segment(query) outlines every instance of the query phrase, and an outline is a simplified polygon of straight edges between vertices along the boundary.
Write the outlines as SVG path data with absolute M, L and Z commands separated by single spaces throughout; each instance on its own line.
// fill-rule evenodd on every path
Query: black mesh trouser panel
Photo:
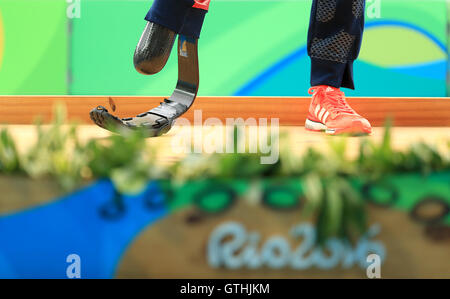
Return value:
M 364 27 L 364 16 L 365 0 L 313 0 L 308 37 L 308 54 L 311 58 L 311 86 L 324 85 L 332 86 L 337 88 L 342 87 L 354 89 L 353 70 L 353 63 L 359 54 Z

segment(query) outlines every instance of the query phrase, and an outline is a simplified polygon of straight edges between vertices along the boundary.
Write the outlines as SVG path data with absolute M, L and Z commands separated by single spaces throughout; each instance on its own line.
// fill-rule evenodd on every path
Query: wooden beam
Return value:
M 46 122 L 50 121 L 54 105 L 59 102 L 64 104 L 67 108 L 69 119 L 78 121 L 82 123 L 91 123 L 88 112 L 99 104 L 109 108 L 109 99 L 113 100 L 117 107 L 116 114 L 121 117 L 133 116 L 157 106 L 162 101 L 162 97 L 71 96 L 0 96 L 0 122 L 10 124 L 31 124 L 38 115 Z M 201 110 L 203 120 L 212 117 L 218 118 L 224 122 L 226 118 L 279 118 L 281 125 L 303 126 L 308 109 L 310 98 L 306 97 L 199 97 L 191 109 L 183 116 L 192 122 L 194 117 L 194 110 Z M 381 126 L 387 117 L 392 117 L 396 126 L 450 126 L 450 98 L 367 98 L 356 97 L 348 99 L 349 104 L 359 113 L 369 119 L 373 126 Z

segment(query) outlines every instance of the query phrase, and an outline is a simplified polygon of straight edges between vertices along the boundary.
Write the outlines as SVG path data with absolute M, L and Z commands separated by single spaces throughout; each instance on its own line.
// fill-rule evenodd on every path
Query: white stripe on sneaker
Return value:
M 318 104 L 315 109 L 314 114 L 317 118 L 318 114 L 318 113 L 321 108 L 322 107 Z
M 322 119 L 322 123 L 325 123 L 329 115 L 329 114 L 328 110 L 323 117 Z
M 323 121 L 322 120 L 322 117 L 325 113 L 326 112 L 325 108 L 322 108 L 320 111 L 319 115 L 317 116 L 319 120 Z

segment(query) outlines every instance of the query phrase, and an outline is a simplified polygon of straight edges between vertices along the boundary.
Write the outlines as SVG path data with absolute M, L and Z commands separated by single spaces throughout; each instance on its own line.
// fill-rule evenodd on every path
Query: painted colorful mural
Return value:
M 64 0 L 4 0 L 0 4 L 0 47 L 3 58 L 0 70 L 0 94 L 159 95 L 167 95 L 173 88 L 176 78 L 176 59 L 172 57 L 163 71 L 155 76 L 149 77 L 138 74 L 132 66 L 132 54 L 145 24 L 144 17 L 151 4 L 151 0 L 127 1 L 82 0 L 68 3 Z M 231 2 L 218 0 L 211 2 L 211 8 L 206 19 L 200 43 L 201 84 L 199 94 L 211 96 L 298 96 L 305 95 L 309 86 L 309 60 L 306 54 L 306 37 L 311 1 L 258 1 L 244 0 Z M 446 82 L 448 66 L 447 0 L 393 0 L 387 1 L 367 0 L 366 11 L 366 29 L 360 58 L 355 67 L 357 89 L 348 95 L 379 96 L 445 96 L 447 92 Z M 34 44 L 30 51 L 29 43 Z
M 326 250 L 333 252 L 332 257 L 320 251 L 325 250 L 314 246 L 315 231 L 313 226 L 300 216 L 304 199 L 304 192 L 299 178 L 284 180 L 268 179 L 259 181 L 260 199 L 252 204 L 251 195 L 255 190 L 255 181 L 239 180 L 225 181 L 211 180 L 191 181 L 181 185 L 167 181 L 150 182 L 143 193 L 128 197 L 117 193 L 110 181 L 103 180 L 60 199 L 47 199 L 36 206 L 0 213 L 0 278 L 66 278 L 67 257 L 74 253 L 81 258 L 83 278 L 142 277 L 247 277 L 262 267 L 266 267 L 259 275 L 274 275 L 280 277 L 310 277 L 316 275 L 340 277 L 365 277 L 365 258 L 369 252 L 380 254 L 385 264 L 384 277 L 413 277 L 417 275 L 435 277 L 448 276 L 448 263 L 448 244 L 450 217 L 449 172 L 429 175 L 409 174 L 391 175 L 388 180 L 371 184 L 354 182 L 363 192 L 366 199 L 373 203 L 369 206 L 371 226 L 366 235 L 353 245 L 337 240 L 327 243 Z M 283 262 L 278 255 L 271 257 L 269 246 L 288 250 L 287 246 L 295 249 Z M 254 234 L 247 232 L 245 226 L 267 233 L 272 231 L 272 239 L 254 239 Z M 281 240 L 279 234 L 285 230 L 287 236 L 303 238 L 300 244 Z M 319 252 L 308 257 L 306 247 Z M 243 246 L 248 253 L 235 254 Z M 423 263 L 423 252 L 427 252 L 427 262 Z M 396 266 L 402 262 L 408 263 L 406 268 Z M 8 199 L 2 199 L 0 203 L 7 206 Z M 220 242 L 222 238 L 227 239 L 230 244 Z M 231 243 L 227 235 L 235 236 Z M 407 260 L 415 256 L 422 258 Z

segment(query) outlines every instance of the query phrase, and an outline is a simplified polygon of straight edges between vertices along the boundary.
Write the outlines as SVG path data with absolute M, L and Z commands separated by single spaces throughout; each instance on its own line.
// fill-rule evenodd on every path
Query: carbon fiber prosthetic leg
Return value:
M 199 84 L 198 47 L 198 40 L 194 38 L 181 35 L 178 36 L 178 80 L 175 89 L 170 97 L 161 102 L 159 106 L 134 117 L 124 118 L 119 118 L 110 113 L 105 107 L 99 106 L 90 111 L 90 116 L 93 122 L 102 128 L 116 132 L 125 130 L 142 129 L 146 129 L 148 137 L 155 137 L 167 133 L 173 125 L 176 119 L 186 112 L 192 105 L 197 95 Z M 154 74 L 160 71 L 165 65 L 171 52 L 174 42 L 176 36 L 175 32 L 155 23 L 149 22 L 146 27 L 136 49 L 134 57 L 134 62 L 136 70 L 143 74 Z

